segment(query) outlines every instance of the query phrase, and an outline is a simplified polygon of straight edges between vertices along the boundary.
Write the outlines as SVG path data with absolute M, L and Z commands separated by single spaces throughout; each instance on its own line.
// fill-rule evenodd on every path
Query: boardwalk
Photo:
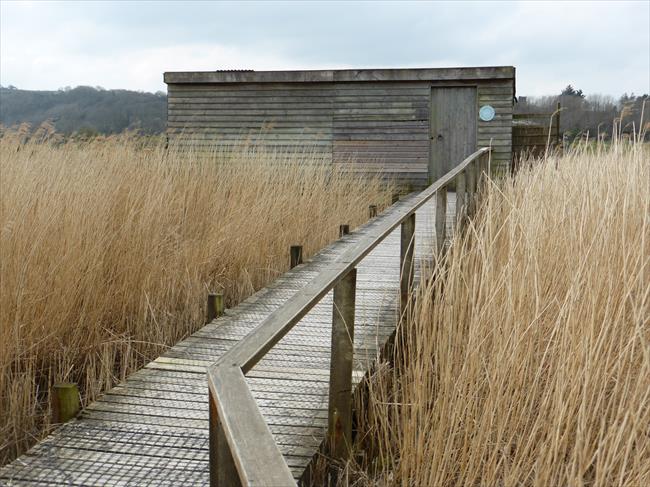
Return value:
M 361 232 L 370 232 L 393 210 L 394 206 L 363 227 L 322 250 L 310 261 L 293 269 L 233 309 L 173 347 L 88 407 L 78 419 L 66 424 L 12 463 L 0 470 L 0 485 L 47 485 L 174 486 L 207 485 L 209 481 L 208 448 L 208 393 L 205 368 L 214 362 L 235 343 L 253 330 L 265 317 L 298 291 L 347 246 L 353 245 Z M 312 460 L 325 436 L 327 420 L 332 299 L 331 292 L 270 352 L 247 375 L 247 380 L 271 430 L 297 480 Z M 398 303 L 400 238 L 399 227 L 358 265 L 356 307 L 354 380 L 357 384 L 395 328 Z M 434 201 L 418 209 L 416 219 L 416 280 L 423 260 L 432 256 L 434 232 Z M 451 194 L 447 218 L 450 222 L 454 199 Z M 394 205 L 407 204 L 408 198 Z

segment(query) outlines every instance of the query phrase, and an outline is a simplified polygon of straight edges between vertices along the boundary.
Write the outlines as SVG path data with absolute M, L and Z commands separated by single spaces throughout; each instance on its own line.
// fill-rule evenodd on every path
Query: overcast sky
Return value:
M 625 92 L 646 93 L 650 91 L 650 0 L 623 2 L 363 2 L 264 2 L 228 3 L 206 2 L 18 2 L 0 1 L 0 83 L 26 89 L 56 89 L 66 86 L 86 85 L 150 91 L 165 90 L 161 73 L 174 70 L 363 68 L 370 67 L 433 67 L 514 65 L 517 69 L 517 94 L 522 95 L 554 94 L 570 83 L 588 93 L 605 93 L 617 96 Z

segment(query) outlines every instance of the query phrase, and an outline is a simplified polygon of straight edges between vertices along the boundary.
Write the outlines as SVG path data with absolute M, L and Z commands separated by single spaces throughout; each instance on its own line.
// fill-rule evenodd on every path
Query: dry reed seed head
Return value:
M 6 461 L 28 447 L 46 424 L 47 391 L 53 380 L 78 381 L 86 402 L 203 324 L 206 289 L 223 289 L 226 306 L 232 306 L 288 269 L 287 249 L 293 241 L 303 242 L 306 257 L 337 238 L 338 223 L 348 220 L 353 227 L 367 220 L 370 202 L 388 202 L 391 193 L 376 179 L 365 179 L 324 166 L 313 153 L 278 153 L 244 145 L 234 152 L 219 146 L 209 154 L 159 140 L 143 141 L 133 136 L 113 136 L 100 140 L 53 143 L 23 137 L 21 132 L 4 131 L 0 144 L 0 393 L 9 400 L 0 419 L 1 446 L 0 462 Z

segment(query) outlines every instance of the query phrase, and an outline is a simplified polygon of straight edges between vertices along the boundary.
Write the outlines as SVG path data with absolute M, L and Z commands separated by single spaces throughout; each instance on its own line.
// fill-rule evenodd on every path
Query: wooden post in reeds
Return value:
M 345 235 L 349 234 L 350 230 L 350 228 L 348 224 L 343 224 L 339 226 L 339 238 L 343 237 Z
M 52 386 L 51 397 L 52 423 L 64 423 L 72 419 L 78 414 L 80 407 L 79 391 L 77 385 L 73 383 L 56 383 Z
M 463 225 L 464 221 L 464 213 L 465 215 L 467 201 L 466 200 L 466 171 L 462 170 L 456 178 L 456 221 L 457 229 Z
M 209 323 L 219 316 L 223 315 L 224 311 L 224 305 L 223 294 L 219 293 L 209 293 L 207 299 L 206 323 Z
M 303 251 L 303 247 L 300 245 L 292 245 L 290 248 L 290 270 L 298 265 L 303 263 L 303 256 L 302 258 Z
M 479 180 L 480 176 L 481 168 L 480 163 L 480 159 L 477 159 L 472 165 L 474 173 L 473 182 L 473 189 L 472 187 L 473 195 L 473 208 L 475 212 L 478 207 Z
M 369 205 L 369 218 L 371 219 L 377 216 L 377 206 L 375 205 Z
M 477 187 L 478 194 L 482 193 L 485 186 L 486 176 L 485 171 L 484 154 L 477 159 L 478 166 Z
M 467 167 L 467 215 L 473 215 L 476 207 L 476 193 L 477 183 L 478 165 L 478 161 L 474 161 Z
M 486 175 L 491 178 L 491 157 L 490 153 L 487 153 L 483 155 Z
M 490 178 L 490 154 L 483 154 L 482 160 L 481 161 L 481 165 L 483 168 L 483 191 L 487 187 L 488 181 L 489 176 Z
M 400 196 L 399 193 L 394 193 L 393 195 L 392 193 L 391 203 L 394 204 L 399 201 Z
M 447 203 L 447 188 L 446 186 L 439 189 L 436 193 L 436 203 L 435 226 L 437 250 L 439 256 L 442 256 L 444 249 L 444 245 L 446 237 L 446 225 Z
M 357 271 L 353 267 L 334 288 L 333 302 L 329 396 L 328 419 L 328 444 L 330 457 L 335 460 L 340 460 L 348 458 L 352 441 L 352 377 L 353 367 L 356 284 Z
M 415 231 L 415 213 L 413 213 L 401 223 L 400 258 L 400 314 L 404 315 L 410 295 L 414 271 L 414 261 Z

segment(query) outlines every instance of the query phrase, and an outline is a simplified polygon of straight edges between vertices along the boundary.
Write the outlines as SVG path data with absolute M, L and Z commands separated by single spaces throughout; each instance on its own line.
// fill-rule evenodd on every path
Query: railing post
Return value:
M 476 190 L 478 167 L 478 161 L 475 160 L 468 165 L 467 172 L 467 212 L 469 215 L 473 215 L 476 205 Z
M 400 257 L 400 315 L 403 315 L 406 309 L 411 289 L 414 272 L 414 258 L 413 260 L 415 241 L 415 213 L 411 213 L 402 223 L 401 228 Z
M 485 171 L 487 176 L 491 178 L 491 153 L 485 153 L 484 156 Z
M 488 152 L 484 154 L 484 161 L 486 174 L 491 177 L 491 152 Z
M 343 237 L 345 235 L 349 234 L 350 230 L 349 226 L 348 224 L 344 224 L 339 226 L 339 238 Z
M 375 205 L 369 205 L 369 218 L 373 218 L 377 216 L 377 206 Z
M 464 214 L 466 210 L 466 170 L 462 170 L 457 176 L 456 181 L 456 221 L 457 227 L 461 227 L 464 219 Z
M 354 329 L 356 286 L 356 277 L 357 271 L 353 267 L 334 288 L 333 297 L 333 308 L 330 375 L 328 421 L 329 454 L 335 460 L 342 460 L 348 457 L 352 439 L 352 381 L 354 342 Z
M 446 237 L 447 200 L 447 188 L 446 186 L 439 189 L 436 193 L 436 203 L 435 226 L 437 250 L 439 256 L 442 256 L 444 249 L 444 245 Z
M 478 208 L 479 194 L 479 181 L 481 170 L 480 165 L 480 161 L 478 158 L 474 163 L 474 175 L 473 198 L 473 206 L 475 212 Z
M 219 293 L 209 293 L 207 299 L 206 323 L 209 323 L 219 316 L 223 315 L 224 311 L 224 307 L 223 294 Z
M 215 400 L 211 389 L 209 392 L 209 449 L 210 487 L 241 487 L 239 476 L 236 469 L 230 449 L 224 434 L 223 429 L 219 420 Z
M 300 245 L 292 245 L 290 248 L 290 270 L 298 265 L 303 263 L 302 255 L 303 247 Z
M 489 153 L 485 153 L 480 156 L 481 176 L 481 190 L 484 190 L 485 186 L 487 183 L 487 179 L 489 175 Z

